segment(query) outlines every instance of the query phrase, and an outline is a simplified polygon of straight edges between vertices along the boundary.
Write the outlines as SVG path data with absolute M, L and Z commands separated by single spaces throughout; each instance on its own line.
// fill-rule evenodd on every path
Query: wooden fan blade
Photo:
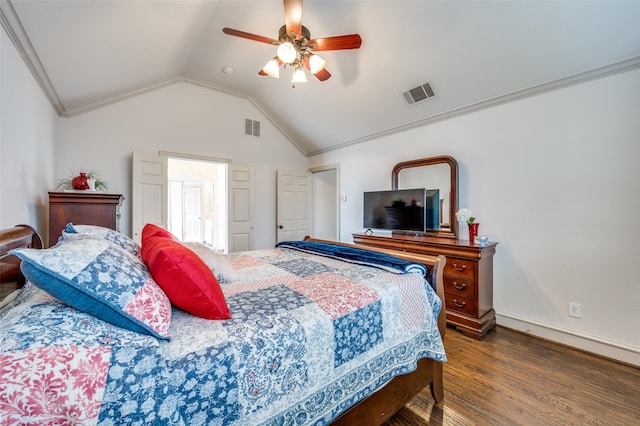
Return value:
M 302 28 L 302 0 L 284 0 L 285 22 L 287 34 L 294 33 L 299 37 L 301 36 Z
M 310 40 L 310 44 L 316 43 L 316 47 L 312 51 L 324 51 L 335 50 L 356 49 L 360 47 L 362 42 L 361 37 L 357 34 L 350 34 L 352 35 L 347 35 L 324 38 L 314 39 Z
M 331 75 L 326 69 L 322 69 L 322 70 L 315 74 L 314 74 L 317 79 L 321 81 L 324 81 L 330 78 L 331 76 Z
M 268 44 L 278 45 L 280 41 L 270 38 L 249 33 L 242 31 L 229 28 L 223 28 L 223 32 L 228 35 L 234 36 L 251 40 L 261 42 Z

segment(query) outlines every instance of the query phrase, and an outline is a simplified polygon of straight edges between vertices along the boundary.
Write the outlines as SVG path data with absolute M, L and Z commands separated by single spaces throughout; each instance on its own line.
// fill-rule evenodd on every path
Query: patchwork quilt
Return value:
M 168 341 L 120 328 L 70 307 L 28 283 L 11 307 L 0 312 L 0 425 L 34 424 L 170 425 L 319 425 L 328 423 L 394 377 L 414 370 L 418 359 L 426 357 L 446 362 L 443 344 L 437 328 L 437 316 L 443 304 L 420 272 L 400 273 L 285 247 L 232 254 L 227 257 L 238 276 L 232 283 L 221 283 L 232 317 L 228 320 L 205 320 L 173 308 Z

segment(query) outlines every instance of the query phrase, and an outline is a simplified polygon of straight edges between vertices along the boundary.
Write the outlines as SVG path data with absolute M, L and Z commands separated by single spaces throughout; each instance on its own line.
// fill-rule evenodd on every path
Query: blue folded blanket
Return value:
M 393 273 L 401 274 L 414 272 L 420 272 L 423 276 L 427 273 L 425 266 L 421 264 L 409 261 L 384 253 L 353 247 L 327 243 L 300 241 L 285 241 L 277 244 L 276 247 L 281 248 L 288 248 L 300 251 L 317 254 L 359 264 L 371 266 L 386 270 Z

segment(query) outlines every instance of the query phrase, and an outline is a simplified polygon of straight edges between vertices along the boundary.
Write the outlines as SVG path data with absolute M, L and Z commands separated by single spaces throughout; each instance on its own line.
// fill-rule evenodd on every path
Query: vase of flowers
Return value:
M 471 210 L 467 208 L 462 208 L 456 212 L 456 217 L 458 221 L 467 223 L 469 230 L 469 240 L 471 244 L 475 244 L 475 238 L 478 234 L 479 228 L 479 224 L 476 220 L 476 218 L 472 216 Z
M 78 190 L 101 191 L 106 192 L 108 189 L 108 185 L 104 180 L 100 179 L 95 171 L 79 172 L 77 176 L 71 171 L 70 176 L 66 178 L 58 180 L 56 184 L 56 190 L 64 191 L 69 190 Z

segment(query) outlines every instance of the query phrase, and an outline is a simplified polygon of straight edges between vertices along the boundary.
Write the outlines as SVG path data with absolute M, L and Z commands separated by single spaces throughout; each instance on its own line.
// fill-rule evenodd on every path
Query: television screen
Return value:
M 418 231 L 422 233 L 425 229 L 425 220 L 426 216 L 425 211 L 426 191 L 423 187 L 419 189 L 411 189 L 365 192 L 364 195 L 364 207 L 363 224 L 364 228 L 394 230 Z

